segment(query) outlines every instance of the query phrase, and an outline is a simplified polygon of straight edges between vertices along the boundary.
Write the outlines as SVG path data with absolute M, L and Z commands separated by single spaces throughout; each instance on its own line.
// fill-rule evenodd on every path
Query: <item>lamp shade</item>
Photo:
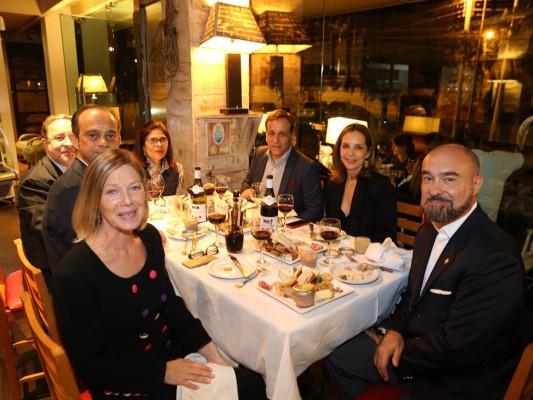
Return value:
M 327 124 L 326 139 L 326 143 L 334 145 L 343 129 L 348 125 L 356 123 L 368 127 L 367 121 L 352 119 L 341 117 L 334 117 L 328 119 Z
M 311 42 L 301 24 L 297 19 L 295 14 L 291 12 L 270 11 L 266 11 L 259 16 L 259 26 L 268 45 L 258 50 L 257 53 L 297 53 L 311 47 Z
M 85 93 L 107 93 L 108 91 L 107 87 L 103 78 L 100 74 L 80 74 L 78 81 L 78 90 L 81 92 L 82 87 Z
M 403 132 L 409 132 L 421 134 L 427 134 L 433 132 L 438 132 L 440 124 L 440 118 L 425 117 L 419 116 L 405 116 L 403 128 Z
M 211 7 L 203 37 L 200 43 L 200 47 L 210 48 L 227 51 L 233 53 L 245 53 L 249 54 L 265 46 L 266 42 L 255 20 L 250 8 L 218 2 Z

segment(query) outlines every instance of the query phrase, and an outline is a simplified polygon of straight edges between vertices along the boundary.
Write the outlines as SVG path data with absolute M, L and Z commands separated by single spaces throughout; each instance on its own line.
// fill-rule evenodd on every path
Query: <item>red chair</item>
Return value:
M 12 400 L 19 400 L 23 398 L 22 384 L 39 379 L 44 378 L 44 374 L 42 371 L 19 376 L 19 359 L 17 350 L 24 346 L 29 349 L 33 342 L 30 338 L 24 338 L 20 340 L 15 340 L 13 333 L 13 325 L 17 320 L 25 318 L 22 303 L 19 296 L 24 292 L 23 284 L 22 271 L 20 270 L 14 272 L 5 277 L 0 266 L 0 340 L 3 350 L 9 388 L 9 392 Z
M 401 387 L 388 384 L 375 384 L 363 393 L 358 396 L 355 400 L 402 400 L 408 398 L 409 392 L 405 389 Z

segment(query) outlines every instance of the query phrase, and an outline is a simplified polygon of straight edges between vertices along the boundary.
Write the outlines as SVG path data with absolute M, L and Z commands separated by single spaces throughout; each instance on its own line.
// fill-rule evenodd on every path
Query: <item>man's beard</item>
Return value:
M 473 198 L 471 194 L 464 204 L 454 207 L 453 201 L 439 196 L 433 196 L 427 199 L 423 206 L 424 212 L 429 221 L 434 222 L 447 224 L 456 220 L 466 211 L 471 207 Z M 438 201 L 445 202 L 448 204 L 438 205 L 427 204 L 432 201 Z

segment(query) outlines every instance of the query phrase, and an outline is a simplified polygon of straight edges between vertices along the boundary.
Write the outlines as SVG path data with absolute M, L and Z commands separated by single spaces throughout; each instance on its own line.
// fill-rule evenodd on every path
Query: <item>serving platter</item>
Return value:
M 343 288 L 343 292 L 334 292 L 334 296 L 332 298 L 318 302 L 315 302 L 313 306 L 302 308 L 297 306 L 292 298 L 283 297 L 277 295 L 274 288 L 267 290 L 258 285 L 254 286 L 261 292 L 285 305 L 295 311 L 301 314 L 304 314 L 314 310 L 326 304 L 328 304 L 339 299 L 348 295 L 354 293 L 354 290 L 349 288 Z
M 286 254 L 291 254 L 291 259 L 289 259 L 289 256 L 281 256 L 274 252 L 269 251 L 269 250 L 266 246 L 264 249 L 264 255 L 273 258 L 282 262 L 288 265 L 292 265 L 298 263 L 301 259 L 299 254 L 296 250 L 290 253 L 284 253 Z M 320 244 L 316 243 L 310 243 L 299 241 L 296 246 L 308 247 L 306 246 L 313 246 L 318 254 L 322 253 L 326 251 L 326 247 Z M 256 240 L 255 245 L 252 249 L 256 251 L 260 252 L 260 244 Z

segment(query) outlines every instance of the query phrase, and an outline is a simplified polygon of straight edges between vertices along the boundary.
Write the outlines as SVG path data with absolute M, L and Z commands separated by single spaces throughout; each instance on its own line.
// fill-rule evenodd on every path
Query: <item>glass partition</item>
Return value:
M 531 36 L 533 24 L 530 0 L 512 1 L 457 1 L 424 1 L 364 11 L 354 11 L 306 19 L 306 2 L 303 2 L 303 26 L 313 43 L 312 47 L 296 55 L 300 60 L 287 62 L 287 55 L 252 55 L 252 76 L 251 99 L 252 107 L 266 103 L 288 108 L 300 117 L 300 130 L 311 123 L 324 123 L 334 115 L 367 120 L 378 142 L 389 142 L 391 135 L 402 132 L 405 115 L 427 116 L 440 119 L 440 133 L 452 137 L 475 133 L 481 135 L 485 141 L 515 146 L 519 125 L 532 113 L 533 74 Z M 274 82 L 284 82 L 293 67 L 301 65 L 297 102 L 283 93 L 294 81 L 280 85 Z M 279 72 L 279 62 L 273 62 L 273 57 L 284 57 L 283 74 Z M 473 8 L 469 17 L 465 8 L 470 4 Z M 337 0 L 324 0 L 326 10 L 329 3 Z M 533 138 L 528 138 L 527 144 L 533 144 Z M 255 85 L 262 82 L 260 89 Z
M 123 145 L 132 145 L 134 137 L 140 123 L 140 119 L 137 81 L 137 61 L 133 25 L 133 0 L 116 1 L 110 6 L 89 16 L 83 16 L 61 15 L 61 24 L 66 70 L 70 112 L 72 113 L 83 104 L 96 103 L 114 109 L 121 121 Z M 93 90 L 86 85 L 92 76 L 102 77 L 105 85 Z

